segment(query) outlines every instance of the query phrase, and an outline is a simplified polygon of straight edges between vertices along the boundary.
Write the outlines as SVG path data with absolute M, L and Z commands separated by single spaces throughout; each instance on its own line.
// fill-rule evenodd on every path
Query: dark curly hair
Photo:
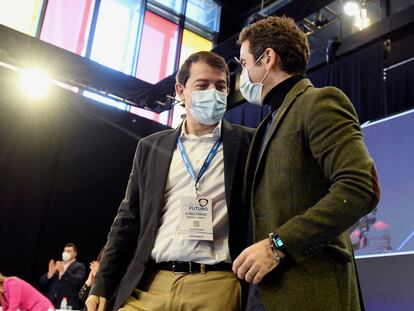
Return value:
M 293 19 L 286 17 L 282 17 L 270 16 L 244 28 L 239 35 L 238 44 L 241 45 L 247 40 L 250 45 L 250 52 L 254 57 L 256 61 L 267 48 L 272 48 L 278 55 L 281 61 L 280 66 L 282 70 L 290 74 L 304 74 L 309 60 L 310 54 L 308 39 L 304 33 L 295 23 Z

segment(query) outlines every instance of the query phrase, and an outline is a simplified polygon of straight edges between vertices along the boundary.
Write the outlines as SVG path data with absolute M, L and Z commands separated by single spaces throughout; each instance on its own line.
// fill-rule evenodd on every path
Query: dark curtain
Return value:
M 246 102 L 232 109 L 227 111 L 224 118 L 231 123 L 242 125 L 253 128 L 256 128 L 260 123 L 263 118 L 268 114 L 270 110 L 266 107 L 261 107 L 253 105 Z
M 385 103 L 385 97 L 383 75 L 383 70 L 384 66 L 383 61 L 383 43 L 380 41 L 365 48 L 338 60 L 332 64 L 329 64 L 315 71 L 309 72 L 307 75 L 316 87 L 335 86 L 342 90 L 350 99 L 355 107 L 361 123 L 370 120 L 380 118 L 386 114 Z
M 22 98 L 16 87 L 16 75 L 12 72 L 1 68 L 0 73 L 0 271 L 6 275 L 16 275 L 37 286 L 40 275 L 47 272 L 49 258 L 60 259 L 64 245 L 68 242 L 73 242 L 79 246 L 78 259 L 88 267 L 90 261 L 94 259 L 105 242 L 111 224 L 124 194 L 137 142 L 141 137 L 166 128 L 160 124 L 102 104 L 91 101 L 81 96 L 59 88 L 53 89 L 52 99 L 32 103 Z
M 390 114 L 396 113 L 403 110 L 414 108 L 414 60 L 410 61 L 388 70 L 386 75 L 387 113 Z

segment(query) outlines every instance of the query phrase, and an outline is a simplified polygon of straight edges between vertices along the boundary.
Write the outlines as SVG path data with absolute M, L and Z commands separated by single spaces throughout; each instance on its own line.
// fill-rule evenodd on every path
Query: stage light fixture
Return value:
M 351 16 L 358 16 L 360 13 L 360 5 L 358 2 L 354 1 L 349 1 L 344 4 L 344 11 L 346 15 Z
M 370 25 L 370 19 L 368 18 L 367 11 L 365 8 L 361 9 L 361 10 L 359 15 L 355 16 L 355 25 L 360 31 L 366 28 Z
M 20 89 L 27 98 L 32 99 L 39 99 L 46 96 L 49 90 L 50 79 L 45 72 L 37 68 L 29 68 L 21 71 L 20 84 Z

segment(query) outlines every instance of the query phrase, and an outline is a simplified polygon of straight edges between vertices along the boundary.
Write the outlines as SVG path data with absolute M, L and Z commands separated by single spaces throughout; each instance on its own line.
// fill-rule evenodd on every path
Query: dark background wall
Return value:
M 68 242 L 73 242 L 79 246 L 79 260 L 87 264 L 95 258 L 103 245 L 119 204 L 123 197 L 131 167 L 134 153 L 138 140 L 142 137 L 166 128 L 160 124 L 102 104 L 96 103 L 72 92 L 55 87 L 51 96 L 40 102 L 31 102 L 23 97 L 17 87 L 16 74 L 6 69 L 0 69 L 0 271 L 6 275 L 18 275 L 36 286 L 40 275 L 46 272 L 50 258 L 60 259 L 63 247 Z

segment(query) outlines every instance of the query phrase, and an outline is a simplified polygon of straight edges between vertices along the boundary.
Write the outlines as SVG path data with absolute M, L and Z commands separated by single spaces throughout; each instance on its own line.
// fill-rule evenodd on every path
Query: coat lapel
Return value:
M 231 198 L 232 190 L 234 182 L 235 171 L 237 167 L 238 159 L 241 138 L 239 132 L 233 130 L 231 126 L 228 122 L 223 119 L 222 124 L 222 131 L 223 151 L 224 165 L 225 185 L 225 189 L 226 201 L 228 208 L 231 206 Z
M 291 105 L 295 102 L 297 98 L 305 92 L 308 88 L 313 86 L 309 79 L 304 79 L 300 81 L 290 90 L 278 111 L 266 137 L 263 143 L 263 147 L 258 141 L 257 143 L 258 147 L 255 148 L 257 153 L 260 148 L 260 153 L 258 157 L 257 165 L 255 167 L 254 179 L 258 171 L 260 165 L 263 159 L 263 157 L 267 150 L 272 138 L 275 134 Z M 265 122 L 261 122 L 261 126 L 266 126 Z
M 246 163 L 245 174 L 243 188 L 246 190 L 251 189 L 251 185 L 257 166 L 257 162 L 258 154 L 261 150 L 262 138 L 264 134 L 267 124 L 271 117 L 270 113 L 259 125 L 255 134 L 253 137 L 250 148 L 247 158 Z M 248 191 L 243 191 L 243 201 L 248 203 L 249 198 L 247 197 Z
M 156 178 L 151 179 L 154 181 L 153 186 L 154 191 L 155 189 L 154 197 L 157 201 L 155 206 L 160 210 L 162 206 L 165 193 L 165 189 L 170 167 L 173 154 L 177 144 L 177 140 L 181 131 L 182 124 L 175 130 L 170 132 L 154 147 L 156 150 L 156 155 L 153 160 L 149 159 L 152 164 L 150 171 L 157 175 Z

